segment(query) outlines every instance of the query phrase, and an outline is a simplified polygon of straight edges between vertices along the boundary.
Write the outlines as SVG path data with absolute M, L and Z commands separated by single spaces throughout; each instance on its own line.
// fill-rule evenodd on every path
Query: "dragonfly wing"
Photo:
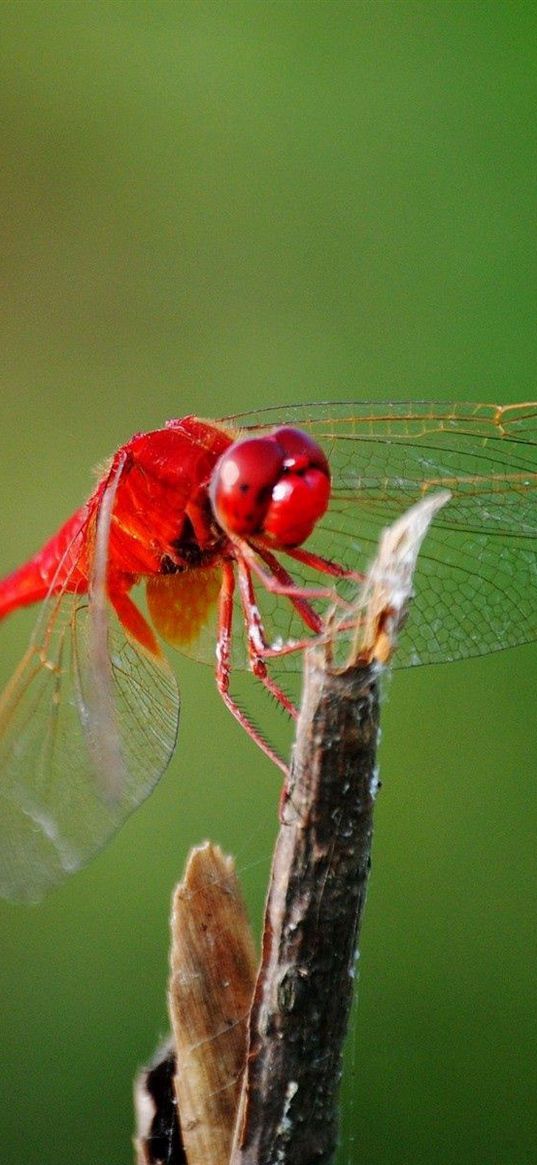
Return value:
M 448 488 L 453 498 L 437 517 L 420 553 L 415 581 L 415 598 L 396 658 L 396 666 L 452 660 L 482 654 L 537 639 L 537 403 L 508 406 L 468 404 L 423 403 L 347 403 L 274 409 L 232 418 L 234 424 L 254 432 L 291 421 L 311 433 L 327 453 L 333 473 L 332 504 L 307 544 L 312 550 L 363 572 L 375 555 L 380 530 L 427 492 Z M 296 619 L 291 631 L 288 609 L 272 600 L 271 629 L 284 640 L 296 631 Z M 312 583 L 314 576 L 293 564 L 292 571 L 297 580 Z M 291 655 L 281 659 L 281 670 L 300 666 L 300 660 Z M 337 589 L 352 599 L 352 586 L 343 582 Z
M 87 703 L 84 710 L 88 747 L 92 755 L 93 768 L 106 800 L 118 801 L 127 782 L 128 769 L 121 743 L 114 698 L 109 616 L 110 610 L 107 587 L 111 520 L 117 491 L 125 461 L 125 455 L 121 454 L 113 464 L 97 510 L 93 542 L 92 564 L 89 586 L 87 653 L 89 676 L 87 691 Z
M 87 597 L 67 595 L 51 601 L 48 621 L 39 639 L 34 640 L 4 694 L 0 706 L 0 892 L 8 898 L 37 900 L 64 877 L 86 863 L 151 791 L 168 764 L 174 748 L 178 723 L 179 697 L 174 675 L 163 658 L 155 658 L 128 638 L 112 613 L 108 629 L 111 707 L 125 776 L 118 794 L 110 797 L 94 765 L 100 749 L 91 717 L 92 698 L 89 692 L 94 681 L 90 618 Z

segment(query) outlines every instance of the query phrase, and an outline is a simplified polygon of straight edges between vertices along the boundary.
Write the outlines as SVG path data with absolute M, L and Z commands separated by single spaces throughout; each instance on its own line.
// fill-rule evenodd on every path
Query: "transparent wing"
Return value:
M 454 660 L 524 643 L 537 638 L 537 402 L 510 406 L 436 403 L 347 403 L 291 406 L 226 418 L 224 422 L 248 431 L 259 431 L 289 422 L 310 432 L 326 451 L 333 471 L 333 494 L 329 510 L 307 544 L 308 549 L 363 572 L 374 555 L 380 530 L 426 492 L 448 488 L 453 499 L 437 517 L 421 551 L 415 581 L 415 600 L 396 656 L 396 666 Z M 287 601 L 264 595 L 257 591 L 270 639 L 301 637 L 303 632 Z M 298 581 L 312 582 L 316 576 L 289 560 L 285 563 Z M 278 660 L 278 670 L 301 668 L 301 658 L 291 655 Z M 350 598 L 348 582 L 337 587 Z
M 176 741 L 179 701 L 175 678 L 163 658 L 155 659 L 128 639 L 113 615 L 109 626 L 110 687 L 125 777 L 117 796 L 109 796 L 95 767 L 98 746 L 92 741 L 91 694 L 92 673 L 88 603 L 87 597 L 66 595 L 50 602 L 47 620 L 40 620 L 40 630 L 3 695 L 0 707 L 0 892 L 8 898 L 36 900 L 67 875 L 87 862 L 150 792 L 169 762 Z

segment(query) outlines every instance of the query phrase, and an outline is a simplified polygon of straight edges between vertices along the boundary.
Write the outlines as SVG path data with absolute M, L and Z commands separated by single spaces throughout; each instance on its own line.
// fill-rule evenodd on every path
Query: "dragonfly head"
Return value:
M 284 426 L 267 435 L 242 439 L 233 443 L 217 462 L 211 479 L 210 496 L 215 517 L 223 529 L 229 534 L 245 538 L 267 535 L 276 546 L 298 546 L 306 540 L 326 510 L 330 494 L 330 471 L 327 459 L 319 445 L 307 434 L 300 429 Z

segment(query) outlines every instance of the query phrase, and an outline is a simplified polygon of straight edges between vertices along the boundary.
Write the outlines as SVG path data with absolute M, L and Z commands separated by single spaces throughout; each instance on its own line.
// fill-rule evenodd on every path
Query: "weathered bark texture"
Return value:
M 344 1040 L 352 996 L 357 943 L 365 900 L 371 853 L 373 804 L 378 787 L 376 755 L 379 721 L 378 683 L 380 670 L 391 658 L 411 595 L 416 558 L 431 521 L 450 496 L 444 491 L 425 497 L 382 533 L 376 556 L 357 599 L 347 665 L 340 669 L 329 666 L 340 639 L 348 637 L 349 614 L 327 618 L 325 647 L 306 652 L 304 692 L 290 778 L 285 794 L 283 820 L 276 847 L 265 921 L 262 958 L 250 1020 L 249 1050 L 230 1165 L 324 1165 L 331 1160 L 337 1140 L 337 1107 Z
M 251 1013 L 249 1056 L 231 1165 L 310 1165 L 331 1160 L 337 1137 L 337 1102 L 341 1073 L 342 1049 L 352 997 L 358 932 L 365 902 L 371 850 L 373 805 L 378 785 L 375 756 L 378 733 L 378 666 L 350 667 L 340 674 L 329 673 L 318 654 L 309 653 L 304 696 L 298 727 L 295 759 L 285 797 L 281 828 L 274 858 L 265 925 L 264 950 Z

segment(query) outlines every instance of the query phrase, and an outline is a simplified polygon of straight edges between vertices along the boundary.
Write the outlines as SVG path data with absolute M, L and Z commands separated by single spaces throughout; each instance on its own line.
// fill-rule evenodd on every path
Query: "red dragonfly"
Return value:
M 284 685 L 286 673 L 300 670 L 300 646 L 320 633 L 326 605 L 355 597 L 358 575 L 372 557 L 380 529 L 428 491 L 448 488 L 453 499 L 436 519 L 420 558 L 411 622 L 397 653 L 396 666 L 453 660 L 527 642 L 537 635 L 537 402 L 516 405 L 376 404 L 345 403 L 270 409 L 211 422 L 189 416 L 133 438 L 116 452 L 86 504 L 25 564 L 0 582 L 0 617 L 25 604 L 43 603 L 30 647 L 0 700 L 0 892 L 7 897 L 37 899 L 64 876 L 85 863 L 154 787 L 173 754 L 178 728 L 180 694 L 156 635 L 197 659 L 215 661 L 218 687 L 230 711 L 274 761 L 283 763 L 230 691 L 232 668 L 248 668 L 292 716 L 296 709 Z M 131 591 L 145 582 L 146 610 L 142 611 Z

